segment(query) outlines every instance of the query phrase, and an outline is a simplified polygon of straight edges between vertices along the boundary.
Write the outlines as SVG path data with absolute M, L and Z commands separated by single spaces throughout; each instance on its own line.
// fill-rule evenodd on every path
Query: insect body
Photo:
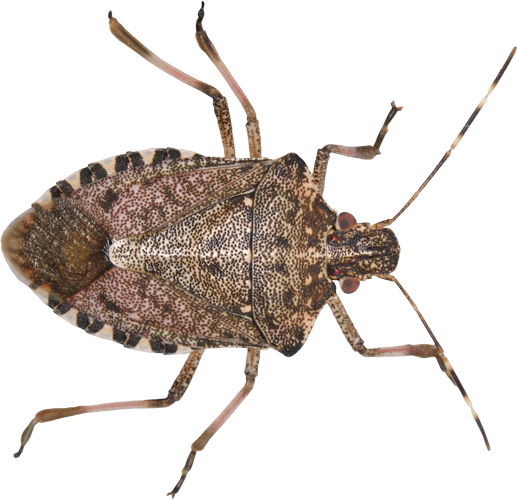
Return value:
M 400 110 L 394 103 L 373 146 L 351 147 L 328 145 L 319 150 L 313 174 L 294 152 L 273 161 L 262 157 L 259 125 L 255 111 L 222 61 L 202 26 L 204 10 L 200 10 L 196 28 L 197 43 L 221 72 L 247 112 L 250 159 L 235 159 L 232 126 L 226 100 L 216 89 L 185 74 L 165 63 L 139 42 L 110 15 L 110 28 L 116 37 L 157 67 L 212 97 L 226 157 L 214 158 L 171 147 L 130 152 L 90 164 L 55 185 L 9 226 L 2 238 L 2 248 L 10 265 L 19 279 L 31 287 L 57 314 L 91 334 L 143 351 L 168 354 L 190 353 L 167 398 L 40 411 L 22 434 L 21 454 L 36 424 L 84 413 L 129 408 L 167 407 L 183 397 L 206 347 L 246 347 L 246 384 L 224 411 L 195 442 L 173 496 L 178 492 L 197 455 L 253 388 L 261 349 L 272 348 L 290 357 L 303 346 L 321 309 L 328 303 L 352 349 L 368 357 L 399 356 L 435 357 L 442 369 L 472 405 L 443 350 L 407 293 L 392 274 L 397 266 L 400 248 L 394 233 L 388 227 L 407 208 L 451 154 L 485 102 L 484 98 L 436 169 L 396 217 L 373 225 L 358 222 L 348 213 L 337 214 L 322 198 L 329 153 L 371 160 L 379 153 L 390 122 Z M 434 345 L 410 345 L 386 348 L 366 348 L 337 295 L 335 281 L 347 294 L 356 290 L 360 282 L 375 276 L 395 282 L 413 305 L 433 339 Z M 514 49 L 488 92 L 492 91 L 515 53 Z M 488 442 L 476 412 L 471 409 L 488 447 Z

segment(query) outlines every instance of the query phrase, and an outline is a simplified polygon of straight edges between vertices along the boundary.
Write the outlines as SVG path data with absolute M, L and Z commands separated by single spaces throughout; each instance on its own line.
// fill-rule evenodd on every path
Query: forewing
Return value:
M 269 160 L 241 160 L 205 157 L 192 153 L 191 157 L 179 154 L 170 155 L 163 160 L 164 155 L 157 155 L 156 151 L 170 151 L 170 148 L 166 150 L 155 150 L 151 160 L 144 160 L 144 152 L 130 153 L 96 163 L 103 169 L 105 165 L 120 164 L 118 169 L 111 167 L 116 173 L 64 194 L 77 201 L 82 210 L 95 220 L 95 222 L 115 239 L 126 238 L 156 231 L 164 227 L 180 221 L 201 210 L 231 196 L 253 191 L 271 163 Z M 121 161 L 130 157 L 136 158 L 131 163 Z M 151 159 L 151 154 L 145 155 Z
M 114 267 L 90 284 L 61 303 L 61 314 L 66 314 L 69 321 L 73 322 L 91 332 L 90 325 L 97 321 L 97 331 L 103 330 L 103 336 L 112 329 L 113 340 L 126 344 L 130 343 L 129 347 L 139 347 L 143 351 L 148 345 L 152 351 L 170 353 L 175 352 L 178 346 L 194 349 L 205 347 L 237 347 L 248 346 L 267 347 L 267 343 L 258 329 L 250 318 L 217 308 L 183 290 L 152 276 L 125 269 Z
M 97 336 L 111 339 L 138 350 L 169 353 L 184 352 L 203 347 L 252 346 L 267 347 L 267 342 L 250 317 L 221 309 L 161 279 L 108 265 L 105 273 L 91 272 L 70 289 L 56 286 L 63 281 L 46 279 L 64 268 L 69 269 L 71 259 L 78 269 L 91 269 L 91 258 L 87 255 L 78 262 L 77 251 L 71 252 L 75 242 L 91 247 L 92 232 L 88 224 L 98 225 L 105 238 L 93 250 L 106 258 L 105 248 L 113 240 L 149 233 L 184 220 L 192 215 L 225 199 L 253 191 L 271 164 L 270 160 L 241 160 L 205 157 L 188 151 L 167 148 L 130 152 L 91 164 L 57 183 L 34 204 L 32 209 L 14 222 L 14 229 L 7 231 L 9 238 L 23 233 L 30 244 L 23 258 L 19 256 L 20 238 L 14 238 L 16 244 L 10 264 L 23 279 L 54 311 L 68 321 Z M 40 279 L 35 281 L 33 269 L 42 267 L 37 262 L 27 271 L 27 260 L 33 262 L 32 249 L 40 241 L 45 250 L 61 258 L 50 261 L 45 260 Z M 75 215 L 56 225 L 56 218 L 65 207 Z M 49 229 L 43 223 L 46 219 L 39 216 L 40 224 L 34 224 L 34 213 L 40 213 L 52 219 Z M 61 271 L 58 278 L 66 278 Z

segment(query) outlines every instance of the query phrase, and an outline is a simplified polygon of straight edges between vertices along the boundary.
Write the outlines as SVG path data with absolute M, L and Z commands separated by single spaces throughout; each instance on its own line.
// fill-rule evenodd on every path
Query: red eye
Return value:
M 331 238 L 333 242 L 334 242 L 338 241 L 338 237 L 335 235 L 334 234 Z
M 357 221 L 353 215 L 347 212 L 343 212 L 338 215 L 336 223 L 337 230 L 338 229 L 342 231 L 345 231 L 349 229 L 354 225 L 355 225 Z
M 335 275 L 337 275 L 341 272 L 340 271 L 339 269 L 335 269 L 334 272 Z
M 346 277 L 347 278 L 342 278 L 340 281 L 340 285 L 343 292 L 349 294 L 354 292 L 358 289 L 360 282 L 357 280 L 352 278 Z

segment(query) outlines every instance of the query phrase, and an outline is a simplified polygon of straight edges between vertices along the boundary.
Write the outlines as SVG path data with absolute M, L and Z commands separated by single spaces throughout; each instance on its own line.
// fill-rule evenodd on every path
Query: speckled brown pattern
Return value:
M 83 241 L 95 241 L 98 232 L 102 241 L 87 250 L 101 256 L 104 267 L 65 292 L 54 283 L 39 279 L 37 292 L 61 317 L 98 337 L 111 339 L 126 347 L 146 352 L 179 353 L 203 347 L 252 346 L 273 347 L 289 357 L 304 345 L 319 311 L 336 289 L 326 274 L 326 236 L 337 216 L 323 201 L 304 162 L 293 153 L 275 161 L 264 159 L 225 160 L 169 148 L 129 153 L 96 163 L 61 182 L 69 187 L 47 200 L 44 196 L 36 206 L 50 220 L 50 228 L 65 227 L 55 219 L 59 207 L 71 207 L 88 222 Z M 68 250 L 66 245 L 58 245 L 57 255 Z M 71 235 L 76 232 L 70 219 Z
M 267 343 L 251 319 L 212 306 L 207 302 L 157 278 L 133 271 L 114 267 L 76 294 L 68 298 L 66 302 L 78 310 L 86 313 L 125 332 L 137 334 L 150 339 L 162 340 L 171 344 L 178 344 L 196 348 L 205 347 L 258 346 L 267 348 Z
M 160 232 L 149 235 L 118 241 L 110 247 L 110 260 L 116 266 L 158 276 L 215 306 L 238 313 L 251 313 L 251 240 L 253 199 L 249 196 L 241 195 L 223 201 L 188 218 Z
M 400 250 L 397 238 L 391 229 L 374 229 L 368 224 L 356 224 L 351 228 L 345 231 L 334 231 L 327 237 L 328 247 L 327 245 L 328 273 L 332 278 L 337 279 L 348 276 L 363 281 L 372 277 L 392 273 L 396 268 L 399 260 Z
M 325 250 L 325 236 L 335 222 L 336 214 L 323 201 L 304 162 L 296 155 L 291 153 L 275 162 L 260 184 L 256 193 L 254 215 L 252 284 L 254 318 L 271 346 L 288 356 L 294 355 L 303 346 L 322 307 L 335 292 L 335 286 L 326 274 Z
M 322 198 L 329 153 L 364 159 L 374 159 L 388 130 L 388 125 L 399 110 L 394 103 L 373 146 L 349 147 L 330 144 L 318 151 L 313 176 L 299 157 L 292 153 L 276 160 L 261 158 L 260 132 L 255 111 L 223 62 L 202 26 L 203 2 L 196 27 L 196 39 L 231 87 L 247 113 L 248 140 L 251 158 L 236 160 L 228 102 L 217 89 L 183 73 L 157 57 L 109 15 L 111 32 L 122 42 L 161 70 L 212 97 L 225 152 L 225 158 L 207 158 L 192 152 L 171 148 L 130 151 L 86 166 L 56 184 L 7 228 L 1 242 L 10 267 L 56 314 L 91 335 L 112 340 L 129 349 L 166 354 L 190 353 L 187 361 L 166 398 L 44 410 L 39 412 L 22 434 L 20 455 L 36 424 L 84 413 L 124 409 L 165 407 L 180 399 L 189 385 L 205 348 L 247 347 L 246 383 L 225 409 L 194 443 L 172 497 L 178 492 L 193 464 L 194 459 L 252 390 L 258 371 L 260 350 L 271 347 L 290 357 L 303 346 L 322 307 L 328 303 L 348 342 L 355 351 L 366 357 L 408 356 L 433 357 L 463 396 L 489 448 L 487 436 L 466 392 L 425 319 L 397 279 L 390 274 L 398 264 L 399 244 L 388 226 L 412 203 L 455 149 L 485 103 L 516 52 L 515 47 L 487 93 L 434 171 L 395 217 L 374 225 L 357 223 L 351 214 L 342 214 L 336 225 L 336 214 Z M 367 349 L 335 292 L 333 280 L 339 279 L 345 292 L 355 291 L 358 281 L 374 276 L 397 283 L 436 343 Z
M 78 200 L 81 207 L 86 212 L 115 239 L 120 239 L 152 232 L 179 221 L 225 198 L 253 190 L 272 161 L 227 160 L 220 158 L 208 158 L 198 155 L 191 160 L 182 160 L 175 162 L 168 160 L 159 165 L 148 165 L 144 167 L 125 171 L 74 191 L 72 197 Z

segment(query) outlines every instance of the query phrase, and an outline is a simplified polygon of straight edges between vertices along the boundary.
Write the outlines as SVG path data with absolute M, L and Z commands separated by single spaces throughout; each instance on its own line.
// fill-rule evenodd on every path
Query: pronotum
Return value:
M 395 97 L 397 100 L 397 104 L 402 104 L 406 106 L 406 108 L 402 114 L 402 115 L 397 117 L 397 120 L 393 123 L 392 130 L 385 143 L 384 153 L 384 157 L 379 158 L 370 164 L 365 165 L 361 164 L 359 169 L 363 171 L 359 173 L 364 175 L 366 170 L 380 170 L 382 167 L 377 167 L 376 162 L 382 159 L 385 163 L 385 168 L 383 165 L 382 169 L 389 170 L 391 166 L 387 148 L 390 146 L 390 142 L 399 131 L 397 127 L 402 120 L 409 120 L 405 114 L 410 111 L 407 101 L 404 100 L 402 95 L 399 98 L 399 93 L 394 91 L 394 93 L 388 96 L 388 102 L 391 97 Z M 348 183 L 347 178 L 348 172 L 348 168 L 353 169 L 355 168 L 354 162 L 350 160 L 347 162 L 341 163 L 337 163 L 340 161 L 334 158 L 334 162 L 331 162 L 330 167 L 330 175 L 332 174 L 334 169 L 339 171 L 337 172 L 343 175 L 344 182 Z M 371 135 L 375 135 L 378 128 L 375 118 L 370 118 L 372 119 L 367 120 L 368 124 L 368 128 L 366 128 L 362 135 L 365 138 L 359 137 L 354 143 L 366 143 L 372 140 Z M 474 78 L 469 78 L 468 84 L 463 85 L 471 87 L 471 83 L 479 83 L 482 93 L 485 89 L 486 85 L 485 79 L 491 79 L 494 67 L 489 70 L 490 71 L 481 72 L 481 76 L 477 77 L 479 82 L 474 82 Z M 391 198 L 396 199 L 392 202 L 396 212 L 398 203 L 400 199 L 404 200 L 407 196 L 406 194 L 409 190 L 411 191 L 413 187 L 410 182 L 404 179 L 405 189 L 399 197 L 390 194 L 389 198 L 391 203 Z M 452 392 L 452 386 L 449 388 L 446 383 L 446 380 L 440 380 L 444 377 L 439 377 L 439 373 L 435 372 L 435 366 L 427 368 L 430 373 L 430 378 L 437 378 L 441 383 L 439 387 L 443 388 L 444 391 L 448 391 Z M 326 138 L 321 139 L 323 140 L 314 140 L 314 147 L 308 151 L 308 154 L 303 154 L 304 159 L 310 164 L 311 162 L 311 153 L 313 156 L 315 148 L 316 148 L 330 141 Z M 68 166 L 68 162 L 72 165 L 72 160 L 66 160 L 63 167 L 62 171 L 55 174 L 55 179 L 51 179 L 54 180 L 63 177 L 71 170 L 75 168 L 76 161 L 74 159 L 73 164 L 74 166 Z M 370 331 L 375 329 L 375 324 L 373 324 L 368 333 L 367 333 L 364 327 L 361 327 L 361 332 L 366 339 L 368 344 L 373 345 L 383 345 L 383 339 L 376 342 L 370 339 L 369 333 L 373 334 L 376 332 Z M 22 417 L 18 416 L 18 428 L 20 425 L 20 420 L 25 414 L 29 414 L 40 407 L 48 406 L 48 402 L 43 399 L 42 403 L 38 405 L 38 403 L 32 402 L 31 406 L 24 415 L 23 412 L 21 416 Z M 479 90 L 478 93 L 474 92 L 470 102 L 465 98 L 465 107 L 466 113 L 467 115 L 471 112 L 470 108 L 479 100 L 480 95 L 478 96 Z M 428 158 L 432 154 L 427 154 L 415 157 L 414 158 L 413 164 L 420 163 L 425 161 L 429 164 L 436 163 L 435 158 Z M 130 25 L 128 20 L 122 15 L 119 7 L 118 12 L 119 16 L 125 21 L 125 24 L 131 27 L 132 31 L 134 31 L 136 35 L 143 39 L 147 42 L 143 35 L 140 34 L 134 22 Z M 165 417 L 171 421 L 177 422 L 180 417 L 176 415 L 182 405 L 178 405 L 178 406 L 171 410 L 167 412 L 169 414 Z M 339 142 L 352 143 L 352 141 L 349 141 L 344 132 L 339 131 L 339 133 L 335 132 L 332 141 Z M 378 111 L 378 115 L 375 115 L 378 119 L 380 116 L 381 122 L 384 117 L 385 113 L 386 98 L 383 100 L 379 100 Z M 173 82 L 168 82 L 168 87 L 170 90 L 170 94 L 166 97 L 165 101 L 167 101 L 164 105 L 170 101 L 171 102 L 173 101 L 177 87 L 177 84 L 175 88 Z M 265 115 L 269 112 L 267 108 L 264 109 L 264 105 L 258 105 L 253 98 L 253 102 L 259 113 L 259 117 L 263 121 L 265 119 Z M 218 405 L 216 401 L 212 410 L 203 410 L 203 414 L 204 418 L 210 420 L 212 414 L 217 413 L 218 409 Z M 457 367 L 463 375 L 467 384 L 471 391 L 475 388 L 475 383 L 469 380 L 470 374 L 468 376 L 464 369 Z M 346 345 L 340 345 L 340 352 L 343 357 L 343 362 L 350 363 L 349 359 L 352 355 L 346 351 Z M 37 437 L 36 439 L 38 440 L 43 438 L 43 434 L 53 431 L 51 426 L 45 426 L 44 428 L 38 429 Z M 199 459 L 192 474 L 197 474 L 197 477 L 202 478 L 203 471 L 197 472 L 197 467 L 200 467 L 203 461 L 208 461 L 208 458 L 203 457 L 200 461 Z M 373 216 L 369 217 L 370 220 L 373 219 L 375 220 L 380 219 L 390 214 L 391 212 L 388 208 L 384 208 L 381 213 L 379 210 L 379 217 Z M 192 139 L 185 145 L 189 146 L 192 145 L 191 148 L 196 149 L 204 153 L 210 153 L 212 152 L 198 147 L 194 139 Z M 410 255 L 411 251 L 407 249 L 407 245 L 404 245 L 404 241 L 402 241 L 402 245 L 404 249 L 404 256 L 401 262 L 402 264 L 404 262 L 404 258 L 415 258 Z M 118 147 L 114 149 L 111 145 L 107 151 L 108 154 L 114 151 L 124 150 L 134 146 L 134 140 L 133 143 L 128 145 L 126 148 L 125 145 L 122 149 Z M 448 342 L 443 333 L 440 336 L 440 329 L 434 326 L 434 319 L 432 323 L 435 330 L 445 345 L 448 346 Z M 400 157 L 405 155 L 405 149 L 407 141 L 406 135 L 401 142 L 401 152 L 399 153 Z M 428 307 L 429 300 L 421 299 L 419 297 L 418 301 L 419 305 L 426 311 Z M 342 209 L 348 209 L 347 205 L 341 201 L 340 197 L 338 197 L 333 205 L 338 206 Z M 208 28 L 213 37 L 217 44 L 217 38 L 215 38 L 214 28 L 216 27 L 216 22 L 214 19 L 213 24 L 208 24 Z M 85 432 L 83 425 L 86 425 L 78 419 L 78 422 L 74 424 L 77 425 L 76 429 L 77 433 Z M 476 124 L 477 127 L 479 124 L 485 118 L 484 114 L 491 106 L 495 106 L 492 101 L 489 106 L 484 110 Z M 104 399 L 108 400 L 113 399 L 118 399 L 119 395 L 116 390 L 117 387 L 115 387 L 111 394 L 111 396 Z M 429 210 L 432 214 L 432 218 L 433 222 L 437 220 L 437 216 L 435 216 L 434 209 L 435 208 L 433 204 L 429 204 Z M 361 292 L 357 294 L 353 298 L 354 301 L 359 301 L 362 293 L 368 293 L 363 285 Z M 461 113 L 458 113 L 458 121 L 459 123 L 460 128 L 466 117 L 464 112 L 462 116 Z M 209 114 L 205 121 L 208 121 L 208 124 L 212 126 L 209 133 L 213 133 L 213 119 Z M 450 162 L 455 161 L 457 162 L 456 156 L 458 152 L 466 149 L 465 143 L 462 143 L 462 149 L 458 149 L 453 158 L 451 158 Z M 339 396 L 345 397 L 345 388 L 343 385 L 340 385 L 338 390 Z M 36 447 L 41 445 L 35 441 L 30 449 L 29 455 L 35 452 Z M 232 433 L 232 431 L 226 431 L 223 438 L 218 436 L 217 440 L 221 442 L 226 440 L 227 435 Z M 151 47 L 161 54 L 160 47 L 155 43 L 148 43 Z M 154 73 L 150 73 L 146 83 L 147 87 L 153 81 Z M 443 405 L 443 411 L 447 412 L 447 417 L 451 418 L 450 415 L 453 411 L 446 407 L 446 405 Z M 500 63 L 497 59 L 496 55 L 492 54 L 495 68 L 496 70 Z M 330 328 L 329 326 L 325 331 L 325 336 L 329 336 L 331 331 L 333 332 L 335 331 L 335 327 Z M 43 181 L 39 183 L 40 187 L 45 187 L 49 183 L 44 183 L 45 179 L 48 179 L 48 175 L 42 177 Z M 466 416 L 462 413 L 459 404 L 458 407 L 454 407 L 463 419 L 466 419 Z M 407 329 L 408 335 L 413 335 L 418 333 L 415 331 L 418 325 L 413 329 Z M 236 371 L 235 378 L 240 377 L 241 367 L 236 365 Z M 358 216 L 358 210 L 354 209 L 349 209 L 352 211 L 362 220 L 364 219 L 368 219 L 368 217 L 361 217 L 360 214 Z M 128 61 L 132 61 L 135 67 L 140 61 L 130 57 L 129 56 Z M 84 402 L 79 390 L 77 392 L 78 403 Z M 95 402 L 99 399 L 98 396 L 91 395 L 93 396 L 89 397 L 90 402 Z M 448 122 L 452 120 L 448 117 L 446 112 L 442 113 L 443 119 Z M 402 343 L 407 342 L 413 341 L 413 337 L 409 338 L 405 336 L 402 340 Z M 451 127 L 454 135 L 458 126 L 458 124 L 452 123 Z M 247 91 L 247 85 L 239 78 L 240 83 L 241 83 L 247 92 L 251 94 L 251 89 Z M 161 144 L 164 143 L 166 144 L 170 141 L 160 141 L 152 140 L 151 145 L 155 143 Z M 55 402 L 57 406 L 63 404 L 63 400 L 57 397 Z M 58 443 L 60 439 L 60 434 L 59 429 L 57 429 L 56 437 L 55 442 Z M 401 308 L 401 311 L 410 316 L 410 311 L 407 311 L 407 306 Z M 171 474 L 174 469 L 174 463 L 168 464 L 167 472 L 170 468 Z M 203 417 L 200 417 L 198 421 L 198 425 L 204 426 L 204 422 Z M 187 15 L 185 18 L 185 23 L 188 24 L 188 23 L 192 24 L 192 20 Z M 193 440 L 189 438 L 196 433 L 195 427 L 193 432 L 192 430 L 186 437 L 191 440 Z M 483 399 L 478 396 L 475 399 L 475 400 L 479 406 Z M 209 449 L 213 457 L 217 456 L 217 452 L 215 450 L 212 452 L 210 447 L 206 452 L 207 454 Z M 236 117 L 234 117 L 234 124 L 235 130 L 239 128 Z M 244 152 L 243 149 L 243 144 L 242 140 L 237 142 L 237 146 L 241 145 L 240 150 Z M 390 293 L 396 295 L 395 293 L 389 289 L 383 289 L 383 293 Z M 221 401 L 223 401 L 226 396 L 223 395 L 218 398 L 219 405 L 221 405 Z M 124 415 L 124 419 L 126 420 L 131 418 L 135 418 L 130 414 L 126 414 L 128 415 Z M 94 156 L 90 156 L 89 160 L 95 159 L 100 156 L 94 152 Z M 187 45 L 187 40 L 181 40 L 179 42 L 182 46 Z M 234 73 L 238 74 L 238 63 L 235 68 L 231 67 Z M 443 139 L 447 141 L 446 148 L 449 142 L 453 139 L 447 136 Z M 406 374 L 413 373 L 406 369 L 407 364 L 404 364 L 404 371 Z M 202 78 L 210 82 L 214 81 L 209 76 Z M 406 285 L 414 296 L 413 286 Z M 190 484 L 195 482 L 192 478 L 186 483 L 190 488 Z M 73 335 L 74 331 L 72 329 L 72 332 L 68 331 L 68 336 L 77 337 Z M 61 427 L 62 423 L 53 424 L 55 428 Z M 216 144 L 214 154 L 220 154 L 218 149 Z M 370 367 L 368 364 L 368 369 L 374 371 L 378 368 L 376 367 Z M 400 159 L 397 157 L 393 159 L 393 163 L 397 163 Z M 226 59 L 222 49 L 218 43 L 218 48 Z M 264 377 L 265 368 L 262 368 L 261 377 Z M 20 464 L 16 464 L 18 468 L 26 465 L 20 462 Z M 172 56 L 167 58 L 169 59 L 174 63 L 176 62 Z M 415 182 L 419 183 L 417 182 L 421 179 L 417 175 L 415 178 Z M 354 321 L 358 322 L 357 314 L 354 314 Z M 129 392 L 127 393 L 129 398 L 133 397 L 133 393 Z M 112 40 L 106 39 L 106 43 L 114 43 Z M 184 145 L 185 141 L 181 142 L 176 143 L 181 146 Z M 156 412 L 152 412 L 154 413 L 150 418 L 156 418 Z M 438 189 L 433 186 L 429 188 L 430 192 L 434 189 Z M 263 128 L 265 133 L 267 133 L 266 127 L 263 123 Z M 426 169 L 421 169 L 424 175 L 427 173 Z M 441 147 L 438 151 L 438 155 L 443 152 Z M 204 103 L 198 106 L 202 111 Z M 422 197 L 417 203 L 422 203 L 422 200 L 426 197 Z M 457 359 L 457 355 L 455 356 L 450 356 L 453 360 Z M 229 428 L 233 427 L 233 422 L 228 424 Z M 426 340 L 422 337 L 420 337 L 420 341 L 425 342 Z M 96 417 L 88 417 L 89 421 L 91 421 Z M 394 323 L 397 324 L 398 318 L 394 318 Z M 428 362 L 424 364 L 427 367 L 432 363 Z M 104 348 L 105 350 L 108 346 L 100 346 L 100 349 Z M 168 378 L 175 375 L 167 373 Z M 142 140 L 143 144 L 141 145 L 146 145 L 150 141 L 143 142 Z M 28 297 L 26 302 L 29 302 L 28 307 L 30 304 L 30 298 Z M 406 174 L 405 170 L 400 172 L 402 175 Z M 475 126 L 470 133 L 469 134 L 473 133 L 476 128 Z M 142 418 L 144 417 L 139 414 L 136 418 Z M 221 84 L 216 84 L 220 88 L 224 86 Z M 392 179 L 395 177 L 394 174 L 389 175 Z M 396 178 L 394 180 L 395 184 L 396 182 L 401 180 Z M 198 97 L 198 102 L 203 96 L 195 96 Z M 342 117 L 341 121 L 345 122 L 345 117 Z M 469 165 L 469 173 L 473 170 Z M 397 233 L 400 236 L 397 225 L 396 227 Z M 146 392 L 143 392 L 142 396 L 147 396 Z M 282 154 L 285 150 L 281 148 L 281 153 L 277 153 Z M 207 22 L 211 22 L 211 17 L 209 17 Z M 435 199 L 441 200 L 441 196 L 439 196 Z M 257 394 L 253 393 L 253 398 L 255 398 Z M 424 224 L 423 217 L 420 223 Z M 186 413 L 186 418 L 189 419 L 188 413 Z M 465 422 L 465 428 L 468 429 L 468 426 Z M 232 110 L 238 106 L 234 105 L 232 108 Z M 183 67 L 178 62 L 177 64 L 178 66 Z M 446 168 L 452 168 L 449 164 Z M 260 384 L 257 384 L 257 390 L 260 386 Z M 367 391 L 369 387 L 362 389 Z M 251 398 L 246 404 L 250 404 Z M 64 449 L 61 453 L 67 453 Z M 180 457 L 180 461 L 182 461 L 184 457 Z M 338 332 L 333 335 L 339 336 Z M 211 9 L 210 15 L 212 14 L 213 8 Z M 297 148 L 293 148 L 294 150 L 298 152 Z M 348 391 L 348 384 L 344 384 L 347 386 L 346 388 Z M 277 85 L 276 88 L 280 88 L 280 85 Z M 425 196 L 430 196 L 427 192 Z M 240 380 L 236 381 L 240 385 Z M 233 418 L 238 418 L 238 413 L 237 415 Z M 55 318 L 50 318 L 53 319 L 55 325 Z M 298 354 L 301 355 L 305 350 Z M 483 410 L 482 415 L 486 414 Z M 35 309 L 37 307 L 35 303 L 34 305 Z M 189 406 L 187 404 L 183 403 L 185 406 Z M 370 362 L 371 365 L 376 363 Z M 291 147 L 290 143 L 287 147 Z M 39 194 L 37 190 L 34 192 Z M 190 400 L 193 396 L 189 396 Z M 176 443 L 174 443 L 174 447 L 176 447 Z M 24 461 L 28 458 L 24 457 Z M 209 28 L 213 26 L 212 30 Z M 11 209 L 10 211 L 12 214 L 13 212 Z M 126 351 L 123 353 L 127 355 Z M 201 385 L 200 381 L 197 383 Z M 212 442 L 210 446 L 214 445 Z M 36 188 L 39 189 L 41 192 L 41 188 Z M 201 57 L 204 54 L 200 54 Z M 235 114 L 237 110 L 235 110 L 234 113 Z M 34 198 L 38 195 L 37 195 L 32 197 Z M 347 199 L 349 196 L 347 193 Z M 416 233 L 416 229 L 413 231 Z M 395 363 L 392 360 L 391 363 Z M 155 394 L 158 396 L 161 394 Z M 348 417 L 348 410 L 347 412 L 346 412 Z M 177 446 L 180 447 L 179 443 Z M 186 489 L 183 493 L 185 494 Z M 498 93 L 500 90 L 498 88 Z M 480 137 L 480 142 L 482 139 Z M 386 214 L 387 210 L 389 212 Z M 398 324 L 396 328 L 398 329 Z M 214 444 L 216 441 L 214 439 Z M 144 71 L 144 68 L 141 69 Z M 342 135 L 343 139 L 341 140 Z M 406 281 L 403 282 L 406 284 Z M 47 341 L 50 343 L 50 340 Z M 261 381 L 261 378 L 258 379 Z M 158 389 L 155 391 L 158 392 Z M 464 420 L 459 421 L 463 422 Z M 292 361 L 294 362 L 294 358 Z M 287 365 L 289 366 L 289 362 Z M 120 399 L 124 399 L 123 397 Z M 441 404 L 441 402 L 437 404 Z M 69 425 L 68 423 L 65 425 Z M 384 323 L 383 328 L 384 330 Z M 402 224 L 402 218 L 401 221 Z M 314 331 L 313 334 L 314 337 Z

